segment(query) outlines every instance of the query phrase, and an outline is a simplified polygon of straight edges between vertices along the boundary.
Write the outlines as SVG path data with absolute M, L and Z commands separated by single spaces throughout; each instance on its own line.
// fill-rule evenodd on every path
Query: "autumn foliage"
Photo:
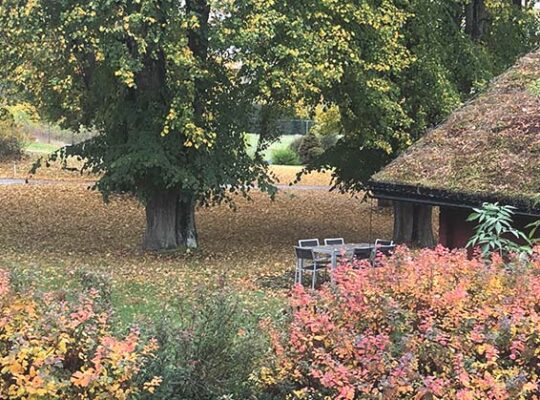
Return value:
M 469 260 L 463 251 L 450 252 L 440 247 L 433 251 L 426 250 L 416 254 L 401 248 L 392 259 L 382 259 L 380 268 L 373 268 L 365 264 L 340 266 L 335 274 L 335 285 L 328 284 L 319 291 L 311 292 L 297 286 L 291 299 L 292 319 L 285 333 L 271 331 L 275 364 L 260 371 L 259 379 L 268 392 L 281 398 L 308 399 L 539 399 L 540 391 L 537 384 L 540 372 L 540 258 L 536 252 L 530 263 L 504 263 L 496 256 L 487 264 L 479 259 Z
M 125 338 L 119 339 L 111 334 L 108 312 L 100 307 L 99 293 L 95 291 L 82 294 L 77 302 L 68 301 L 58 294 L 20 293 L 14 289 L 7 272 L 0 270 L 0 399 L 126 399 L 144 390 L 153 391 L 160 381 L 158 377 L 141 384 L 135 384 L 137 375 L 157 347 L 154 341 L 144 344 L 137 329 L 132 329 Z

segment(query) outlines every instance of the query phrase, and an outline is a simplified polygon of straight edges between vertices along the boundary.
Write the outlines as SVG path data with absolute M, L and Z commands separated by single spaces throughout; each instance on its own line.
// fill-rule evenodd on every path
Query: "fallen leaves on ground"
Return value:
M 286 166 L 272 165 L 269 170 L 276 175 L 280 184 L 286 184 L 295 183 L 298 173 L 302 171 L 303 167 L 297 166 Z M 313 172 L 303 175 L 300 181 L 294 184 L 301 185 L 310 186 L 331 186 L 331 171 L 326 171 L 324 172 Z
M 28 154 L 20 161 L 8 161 L 0 162 L 0 178 L 12 178 L 38 180 L 84 181 L 94 181 L 100 177 L 96 175 L 82 175 L 78 172 L 74 171 L 62 170 L 60 162 L 51 163 L 50 167 L 46 167 L 44 163 L 42 167 L 37 170 L 36 174 L 32 175 L 29 174 L 33 164 L 41 156 L 33 154 Z M 268 167 L 277 179 L 279 184 L 287 185 L 295 181 L 298 173 L 302 170 L 302 166 L 285 166 L 273 165 Z M 331 172 L 313 172 L 303 176 L 301 180 L 295 184 L 310 186 L 329 186 L 331 183 Z M 81 168 L 82 162 L 72 158 L 69 161 L 68 166 L 72 168 Z
M 252 202 L 238 197 L 236 212 L 225 205 L 197 210 L 197 220 L 202 250 L 187 254 L 172 253 L 165 255 L 143 254 L 140 247 L 145 222 L 143 208 L 132 198 L 116 197 L 108 204 L 103 203 L 100 194 L 86 189 L 83 185 L 64 183 L 50 186 L 0 186 L 0 266 L 14 270 L 23 275 L 32 277 L 46 287 L 67 287 L 75 285 L 81 270 L 107 275 L 111 279 L 119 312 L 129 318 L 133 315 L 162 313 L 174 299 L 200 285 L 208 286 L 217 285 L 223 277 L 247 299 L 262 309 L 268 304 L 279 304 L 292 285 L 295 263 L 292 246 L 301 238 L 344 237 L 347 242 L 362 242 L 379 237 L 388 238 L 391 234 L 392 219 L 390 210 L 379 210 L 358 198 L 320 190 L 288 190 L 280 192 L 273 202 L 264 193 L 254 192 Z

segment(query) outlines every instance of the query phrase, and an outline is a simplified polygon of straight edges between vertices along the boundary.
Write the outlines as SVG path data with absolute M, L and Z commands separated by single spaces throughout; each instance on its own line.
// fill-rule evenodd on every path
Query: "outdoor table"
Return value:
M 322 245 L 314 247 L 312 249 L 314 253 L 330 255 L 331 259 L 331 264 L 333 270 L 337 267 L 337 259 L 339 254 L 344 254 L 352 258 L 355 249 L 360 248 L 374 248 L 374 244 L 366 243 L 348 243 L 350 244 L 328 245 Z

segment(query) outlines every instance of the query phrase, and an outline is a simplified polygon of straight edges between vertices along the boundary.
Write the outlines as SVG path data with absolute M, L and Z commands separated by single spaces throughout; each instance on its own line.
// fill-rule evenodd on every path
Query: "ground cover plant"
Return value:
M 513 260 L 506 264 L 497 253 L 487 265 L 482 257 L 468 258 L 465 251 L 450 251 L 440 247 L 435 250 L 423 250 L 417 254 L 401 247 L 393 258 L 381 260 L 381 268 L 372 268 L 364 264 L 341 266 L 335 276 L 335 286 L 328 285 L 315 293 L 297 287 L 290 304 L 293 311 L 292 319 L 284 336 L 277 332 L 273 333 L 275 363 L 273 368 L 264 368 L 260 376 L 261 382 L 271 394 L 300 399 L 457 399 L 462 400 L 485 399 L 534 399 L 540 395 L 538 384 L 540 359 L 538 348 L 540 337 L 539 291 L 540 287 L 540 257 L 537 248 L 529 264 Z

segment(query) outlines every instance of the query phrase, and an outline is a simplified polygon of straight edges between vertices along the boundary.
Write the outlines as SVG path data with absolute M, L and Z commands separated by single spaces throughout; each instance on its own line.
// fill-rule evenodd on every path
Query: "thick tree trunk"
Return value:
M 405 202 L 400 202 L 394 201 L 394 242 L 401 244 L 405 244 L 411 247 L 434 247 L 436 243 L 433 232 L 432 219 L 432 206 L 421 205 Z
M 195 198 L 191 195 L 181 195 L 177 192 L 173 191 L 162 191 L 154 193 L 148 200 L 146 207 L 146 218 L 147 222 L 143 245 L 144 250 L 167 250 L 185 247 L 190 248 L 197 248 L 197 238 L 195 222 Z

